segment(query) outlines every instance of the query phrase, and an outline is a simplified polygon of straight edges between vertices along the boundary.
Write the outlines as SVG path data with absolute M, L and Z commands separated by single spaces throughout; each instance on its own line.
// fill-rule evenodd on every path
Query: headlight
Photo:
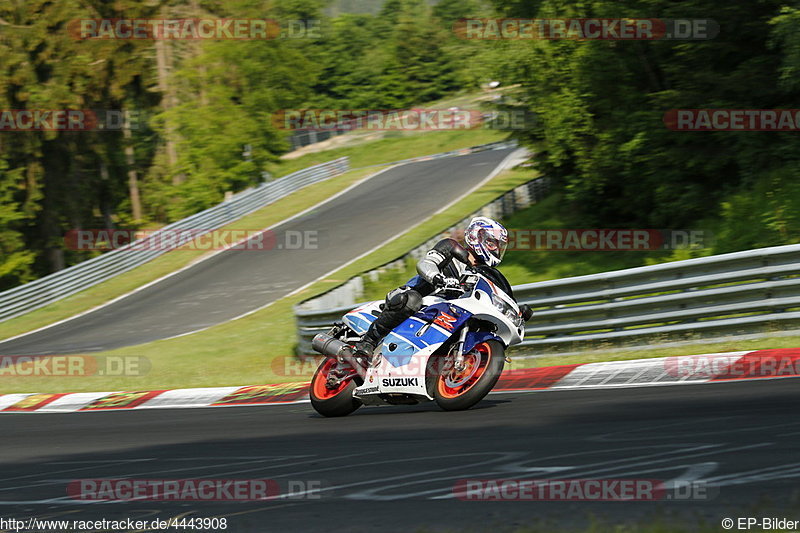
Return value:
M 493 305 L 518 327 L 520 327 L 524 324 L 524 320 L 514 308 L 502 299 L 493 294 L 492 299 Z

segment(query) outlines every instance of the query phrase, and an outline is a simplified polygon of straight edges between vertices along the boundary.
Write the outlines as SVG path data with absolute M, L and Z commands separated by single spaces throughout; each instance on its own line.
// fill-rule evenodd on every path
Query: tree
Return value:
M 794 87 L 779 82 L 794 68 L 783 51 L 770 47 L 771 21 L 780 11 L 780 1 L 734 5 L 723 2 L 683 2 L 679 5 L 659 0 L 640 2 L 587 2 L 567 8 L 555 0 L 533 3 L 499 0 L 494 2 L 505 15 L 519 17 L 626 17 L 703 18 L 712 11 L 724 32 L 711 41 L 607 41 L 539 40 L 499 45 L 511 50 L 518 67 L 497 72 L 506 85 L 519 84 L 519 89 L 510 96 L 538 116 L 538 126 L 518 133 L 521 140 L 535 147 L 537 167 L 564 187 L 573 208 L 582 212 L 587 224 L 624 226 L 686 228 L 705 218 L 721 216 L 723 201 L 730 195 L 794 164 L 797 138 L 786 134 L 710 133 L 671 132 L 663 123 L 663 114 L 670 109 L 715 108 L 792 108 L 799 95 Z

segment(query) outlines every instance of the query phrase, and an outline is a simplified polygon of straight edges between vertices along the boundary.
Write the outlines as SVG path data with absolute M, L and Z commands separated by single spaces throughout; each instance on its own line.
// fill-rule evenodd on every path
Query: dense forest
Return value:
M 388 0 L 377 15 L 344 14 L 331 19 L 324 15 L 325 0 L 177 0 L 168 2 L 11 0 L 0 4 L 0 110 L 131 110 L 133 115 L 122 129 L 90 131 L 0 131 L 0 289 L 14 286 L 86 258 L 88 253 L 65 249 L 63 235 L 70 228 L 138 227 L 172 221 L 222 201 L 225 191 L 240 190 L 261 181 L 262 170 L 272 171 L 288 148 L 287 131 L 275 129 L 270 115 L 277 110 L 308 107 L 390 109 L 433 100 L 477 85 L 478 79 L 459 51 L 463 45 L 449 33 L 447 19 L 472 13 L 471 2 L 446 1 L 437 9 L 422 0 Z M 318 36 L 261 40 L 77 39 L 69 32 L 76 19 L 268 18 L 277 21 L 320 21 Z
M 564 191 L 565 208 L 577 213 L 588 227 L 689 228 L 701 221 L 712 221 L 720 236 L 717 252 L 798 241 L 800 198 L 798 138 L 794 132 L 679 132 L 665 127 L 663 117 L 666 110 L 705 108 L 764 109 L 794 108 L 800 100 L 800 35 L 795 30 L 800 11 L 780 1 L 749 2 L 640 0 L 570 2 L 519 0 L 385 0 L 376 13 L 359 13 L 358 2 L 315 0 L 115 0 L 6 0 L 0 7 L 0 110 L 131 110 L 133 117 L 120 128 L 92 131 L 0 131 L 0 289 L 11 287 L 87 258 L 86 252 L 65 250 L 63 235 L 69 229 L 158 225 L 175 220 L 219 202 L 226 191 L 242 189 L 260 181 L 262 171 L 274 171 L 288 148 L 287 132 L 277 129 L 269 117 L 278 110 L 294 108 L 397 109 L 476 89 L 493 78 L 510 88 L 502 105 L 537 115 L 531 128 L 512 133 L 536 150 L 536 167 Z M 720 34 L 710 40 L 464 40 L 451 31 L 458 18 L 487 16 L 539 18 L 623 17 L 712 18 L 719 24 Z M 267 18 L 279 21 L 320 20 L 322 32 L 313 38 L 257 40 L 76 39 L 70 30 L 75 20 L 102 18 Z
M 563 186 L 586 227 L 630 227 L 691 228 L 700 223 L 717 230 L 715 253 L 800 241 L 800 139 L 795 132 L 677 132 L 664 127 L 664 113 L 671 109 L 797 109 L 800 95 L 800 33 L 796 32 L 800 11 L 779 0 L 737 3 L 713 0 L 672 2 L 660 1 L 585 2 L 570 8 L 568 3 L 495 0 L 502 17 L 617 17 L 714 18 L 721 32 L 715 39 L 690 41 L 591 41 L 557 40 L 508 43 L 501 53 L 505 81 L 522 84 L 518 100 L 538 114 L 538 127 L 522 134 L 524 139 L 538 148 L 538 168 Z

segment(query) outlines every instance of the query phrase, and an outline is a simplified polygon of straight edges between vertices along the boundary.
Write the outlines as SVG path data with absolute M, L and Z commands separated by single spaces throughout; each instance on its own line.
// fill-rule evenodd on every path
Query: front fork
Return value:
M 466 336 L 469 330 L 466 326 L 461 330 L 458 342 L 454 346 L 455 355 L 453 364 L 454 368 L 457 372 L 462 372 L 465 368 L 464 345 L 465 347 Z M 504 359 L 506 363 L 512 363 L 510 358 L 507 354 Z
M 465 368 L 463 351 L 465 344 L 466 336 L 469 331 L 467 327 L 463 327 L 460 333 L 459 339 L 455 346 L 455 355 L 453 363 L 454 369 L 458 372 L 462 372 Z

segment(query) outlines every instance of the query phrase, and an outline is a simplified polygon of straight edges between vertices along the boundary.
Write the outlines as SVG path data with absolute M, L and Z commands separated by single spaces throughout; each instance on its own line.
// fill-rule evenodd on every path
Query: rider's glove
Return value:
M 460 282 L 458 279 L 449 277 L 445 279 L 445 286 L 448 288 L 460 288 L 461 286 Z
M 458 279 L 445 276 L 441 273 L 435 275 L 432 281 L 433 285 L 438 288 L 456 288 L 460 287 L 460 283 Z

